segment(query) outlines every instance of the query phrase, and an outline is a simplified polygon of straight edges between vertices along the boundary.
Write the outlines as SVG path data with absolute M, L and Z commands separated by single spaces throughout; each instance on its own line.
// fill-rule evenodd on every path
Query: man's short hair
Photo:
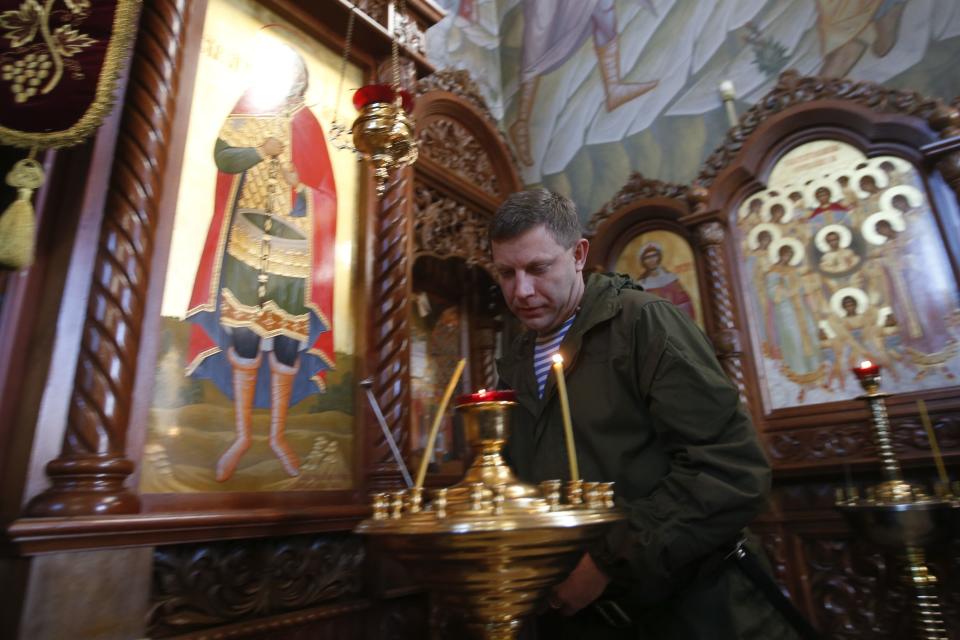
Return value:
M 489 224 L 488 231 L 490 241 L 495 242 L 513 239 L 540 225 L 544 225 L 558 245 L 566 249 L 572 248 L 583 235 L 575 204 L 565 196 L 540 188 L 517 192 L 510 195 L 497 211 Z

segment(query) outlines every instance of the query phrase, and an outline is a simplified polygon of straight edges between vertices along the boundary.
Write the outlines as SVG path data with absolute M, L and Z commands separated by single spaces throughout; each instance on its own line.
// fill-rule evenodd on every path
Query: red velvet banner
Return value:
M 140 1 L 134 0 L 0 0 L 0 144 L 46 148 L 77 144 L 91 134 L 112 107 L 116 80 L 133 40 Z

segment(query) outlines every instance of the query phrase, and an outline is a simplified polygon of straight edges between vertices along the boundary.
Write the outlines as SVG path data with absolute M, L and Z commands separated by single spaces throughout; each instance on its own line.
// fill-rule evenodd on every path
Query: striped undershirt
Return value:
M 558 328 L 547 334 L 537 336 L 534 349 L 533 366 L 538 385 L 539 397 L 543 397 L 545 385 L 552 363 L 552 356 L 559 351 L 559 347 L 564 337 L 575 320 L 576 314 L 574 314 Z

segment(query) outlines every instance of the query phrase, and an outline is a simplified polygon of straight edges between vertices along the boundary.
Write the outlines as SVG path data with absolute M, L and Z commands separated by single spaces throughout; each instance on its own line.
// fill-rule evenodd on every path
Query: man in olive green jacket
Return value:
M 541 365 L 552 338 L 564 359 L 580 474 L 585 481 L 616 481 L 616 500 L 629 514 L 629 523 L 612 531 L 583 557 L 569 577 L 550 596 L 551 613 L 541 619 L 540 638 L 796 638 L 792 629 L 741 571 L 727 559 L 746 524 L 763 509 L 771 474 L 749 419 L 740 406 L 738 392 L 721 369 L 706 336 L 673 304 L 645 292 L 625 276 L 593 274 L 585 283 L 583 273 L 588 247 L 571 201 L 541 189 L 513 194 L 501 208 L 490 225 L 493 261 L 507 305 L 529 331 L 519 337 L 498 364 L 501 385 L 516 390 L 518 405 L 506 453 L 520 479 L 530 482 L 568 477 L 568 465 L 555 379 Z

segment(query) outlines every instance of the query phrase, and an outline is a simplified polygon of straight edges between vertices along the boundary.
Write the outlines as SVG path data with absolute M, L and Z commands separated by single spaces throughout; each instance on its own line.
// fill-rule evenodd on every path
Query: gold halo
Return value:
M 838 290 L 831 296 L 829 304 L 833 312 L 839 317 L 845 317 L 845 312 L 842 306 L 842 302 L 843 298 L 848 296 L 852 297 L 857 301 L 858 307 L 858 311 L 862 314 L 870 305 L 867 294 L 861 289 L 854 287 L 846 287 Z
M 825 239 L 828 234 L 835 231 L 840 237 L 840 247 L 845 248 L 849 247 L 852 241 L 852 234 L 849 228 L 843 225 L 837 224 L 829 224 L 820 229 L 815 236 L 815 245 L 821 253 L 826 253 L 831 250 Z
M 805 253 L 803 245 L 798 239 L 789 237 L 782 238 L 771 244 L 768 250 L 771 263 L 774 264 L 779 261 L 779 251 L 782 246 L 790 246 L 794 252 L 794 256 L 788 264 L 791 266 L 798 266 L 803 260 Z
M 766 223 L 770 223 L 772 219 L 770 211 L 774 205 L 779 204 L 784 207 L 784 215 L 780 223 L 786 223 L 792 221 L 794 217 L 794 213 L 792 205 L 787 198 L 779 197 L 772 200 L 767 201 L 766 205 L 761 210 L 761 219 Z
M 869 167 L 856 171 L 851 178 L 851 185 L 859 199 L 866 199 L 871 195 L 864 191 L 860 187 L 860 182 L 862 178 L 868 175 L 874 179 L 878 189 L 883 189 L 887 186 L 888 180 L 887 176 L 883 171 L 878 168 L 873 168 Z
M 749 212 L 749 206 L 751 201 L 758 199 L 761 201 L 760 216 L 763 217 L 765 197 L 762 195 L 767 192 L 758 192 L 746 198 L 742 204 L 738 213 L 738 221 L 746 218 Z
M 920 207 L 924 202 L 924 198 L 922 192 L 914 186 L 905 184 L 889 188 L 881 195 L 880 204 L 880 209 L 888 211 L 897 211 L 892 204 L 892 199 L 898 195 L 902 195 L 907 198 L 908 204 L 912 207 Z
M 876 224 L 881 220 L 888 220 L 892 228 L 899 233 L 905 229 L 906 225 L 902 215 L 897 211 L 888 211 L 882 210 L 867 217 L 861 226 L 861 232 L 865 240 L 876 247 L 884 244 L 889 240 L 885 237 L 876 232 Z
M 773 223 L 760 223 L 753 227 L 748 234 L 748 245 L 750 249 L 754 250 L 759 247 L 758 238 L 759 234 L 765 230 L 771 234 L 772 238 L 771 245 L 781 239 L 782 233 L 779 227 Z

